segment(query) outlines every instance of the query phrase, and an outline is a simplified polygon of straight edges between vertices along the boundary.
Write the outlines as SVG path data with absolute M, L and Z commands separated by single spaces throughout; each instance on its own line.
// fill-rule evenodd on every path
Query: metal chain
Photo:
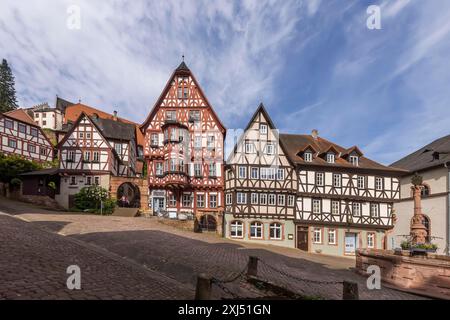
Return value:
M 212 281 L 216 283 L 220 282 L 221 283 L 228 283 L 236 281 L 238 279 L 246 273 L 248 266 L 248 262 L 245 267 L 235 276 L 231 278 L 226 280 L 222 280 L 217 278 L 213 278 Z
M 231 295 L 234 299 L 242 298 L 236 294 L 234 293 L 225 286 L 220 282 L 214 281 L 216 279 L 213 279 L 213 284 L 216 284 L 221 290 L 227 294 Z
M 300 277 L 294 276 L 289 274 L 270 265 L 264 261 L 260 259 L 258 260 L 265 265 L 270 269 L 279 273 L 289 278 L 304 282 L 320 284 L 343 284 L 343 281 L 323 281 L 317 280 L 305 279 Z

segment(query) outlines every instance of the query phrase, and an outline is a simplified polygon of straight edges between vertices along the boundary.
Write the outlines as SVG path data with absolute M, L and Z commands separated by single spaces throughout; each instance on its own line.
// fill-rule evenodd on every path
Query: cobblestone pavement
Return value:
M 347 280 L 358 282 L 361 299 L 420 299 L 417 296 L 384 287 L 380 290 L 368 290 L 365 285 L 366 279 L 350 270 L 354 263 L 353 259 L 306 253 L 293 249 L 237 242 L 221 238 L 211 234 L 197 234 L 176 229 L 159 223 L 157 219 L 141 218 L 106 217 L 87 215 L 60 213 L 33 208 L 27 205 L 9 201 L 0 201 L 0 210 L 11 213 L 49 231 L 65 235 L 69 238 L 106 250 L 155 272 L 154 276 L 161 275 L 160 283 L 166 281 L 166 277 L 194 291 L 196 276 L 200 273 L 206 273 L 221 280 L 231 278 L 245 268 L 250 256 L 258 256 L 261 260 L 258 271 L 259 276 L 297 292 L 309 296 L 316 296 L 329 299 L 342 299 L 342 284 L 315 283 L 310 280 L 331 282 Z M 232 298 L 230 291 L 240 297 L 250 297 L 261 296 L 261 292 L 255 292 L 244 282 L 239 280 L 225 285 L 227 293 L 214 286 L 214 297 Z M 162 288 L 155 284 L 163 296 L 167 294 L 167 298 L 188 296 L 176 287 L 166 288 L 167 292 L 161 292 Z M 27 247 L 15 243 L 15 251 L 28 251 Z M 133 284 L 122 285 L 124 291 Z M 99 284 L 98 279 L 92 285 Z M 66 276 L 63 269 L 62 277 Z M 5 253 L 1 253 L 0 260 Z M 178 292 L 171 292 L 174 288 Z

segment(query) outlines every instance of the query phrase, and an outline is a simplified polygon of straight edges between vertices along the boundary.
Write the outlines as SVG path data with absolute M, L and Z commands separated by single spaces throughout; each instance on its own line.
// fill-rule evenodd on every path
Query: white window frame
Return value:
M 232 195 L 231 193 L 227 193 L 226 196 L 226 205 L 232 205 Z
M 359 157 L 354 155 L 353 155 L 349 157 L 349 162 L 354 166 L 359 166 Z
M 250 225 L 250 238 L 253 239 L 263 239 L 263 224 L 260 222 L 252 222 Z M 252 234 L 254 230 L 254 235 L 252 235 Z
M 313 243 L 316 244 L 322 244 L 322 229 L 320 228 L 314 228 L 313 231 Z
M 259 199 L 260 205 L 267 205 L 267 194 L 263 193 L 259 195 Z
M 276 195 L 274 194 L 269 194 L 268 197 L 268 205 L 274 206 L 275 204 L 276 206 Z
M 322 203 L 320 202 L 323 202 L 319 199 L 312 199 L 312 213 L 315 214 L 320 214 L 321 212 Z
M 269 224 L 269 239 L 272 240 L 282 240 L 283 232 L 283 227 L 281 223 L 276 222 Z M 273 235 L 272 233 L 273 231 Z
M 209 208 L 217 208 L 218 206 L 218 198 L 217 194 L 210 194 L 209 197 Z
M 304 161 L 307 162 L 312 162 L 313 158 L 313 156 L 312 152 L 308 151 L 304 153 Z
M 379 216 L 380 210 L 379 204 L 377 203 L 371 203 L 370 206 L 370 216 L 376 218 L 380 217 Z
M 342 185 L 342 176 L 340 174 L 334 173 L 333 174 L 333 186 L 337 188 L 341 187 Z
M 336 229 L 328 229 L 328 244 L 331 245 L 336 245 L 337 243 L 337 234 Z M 330 238 L 331 236 L 331 240 Z
M 326 156 L 327 159 L 327 163 L 334 164 L 335 162 L 335 154 L 331 152 L 328 152 Z
M 375 233 L 373 232 L 368 232 L 367 235 L 367 248 L 371 249 L 375 248 Z
M 353 202 L 352 205 L 352 215 L 356 217 L 360 217 L 362 213 L 362 204 L 359 202 Z
M 255 151 L 254 144 L 252 142 L 246 141 L 245 144 L 245 153 L 248 154 L 253 154 L 255 153 L 254 149 Z
M 190 194 L 183 194 L 182 197 L 182 207 L 187 208 L 191 208 L 192 206 L 192 195 Z
M 244 235 L 243 226 L 244 225 L 242 221 L 238 220 L 233 220 L 235 221 L 230 222 L 230 237 L 233 238 L 243 238 Z
M 252 205 L 256 205 L 258 204 L 259 196 L 258 198 L 258 193 L 251 193 L 251 203 Z
M 289 195 L 288 198 L 288 205 L 289 207 L 293 207 L 295 203 L 295 197 L 293 195 Z
M 284 181 L 285 177 L 285 172 L 284 168 L 278 168 L 277 171 L 277 180 Z
M 196 204 L 198 208 L 205 208 L 205 195 L 203 194 L 197 194 L 196 200 Z
M 358 189 L 363 190 L 361 189 L 365 189 L 365 176 L 358 176 L 357 179 L 357 185 Z
M 278 206 L 285 206 L 285 195 L 283 194 L 279 194 L 278 197 Z
M 236 203 L 240 205 L 244 205 L 247 204 L 247 194 L 242 192 L 237 192 L 237 201 Z
M 382 191 L 383 189 L 383 178 L 381 177 L 375 177 L 375 190 L 378 191 Z
M 332 200 L 331 203 L 331 210 L 332 214 L 337 215 L 341 214 L 340 213 L 340 201 L 338 200 Z
M 315 178 L 316 186 L 324 186 L 325 174 L 322 172 L 316 172 Z
M 259 168 L 255 167 L 251 167 L 251 179 L 259 179 Z
M 267 124 L 260 124 L 259 130 L 260 132 L 260 134 L 265 134 L 263 135 L 267 134 L 267 130 L 268 128 Z
M 272 143 L 268 143 L 265 145 L 264 152 L 267 155 L 274 155 L 275 147 L 276 146 Z
M 247 168 L 244 166 L 239 166 L 238 169 L 238 175 L 239 179 L 246 179 L 247 177 Z

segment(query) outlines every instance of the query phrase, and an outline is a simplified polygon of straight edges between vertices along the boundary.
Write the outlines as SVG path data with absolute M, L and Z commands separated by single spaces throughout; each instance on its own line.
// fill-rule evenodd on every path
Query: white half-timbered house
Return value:
M 288 151 L 290 159 L 296 164 L 298 180 L 297 206 L 295 219 L 296 227 L 296 247 L 305 251 L 336 255 L 354 255 L 357 248 L 386 248 L 386 238 L 393 228 L 393 203 L 399 199 L 399 178 L 403 172 L 380 164 L 365 157 L 357 146 L 347 149 L 318 136 L 316 129 L 311 135 L 296 135 L 284 134 L 280 135 L 280 139 Z
M 17 109 L 6 113 L 0 114 L 0 152 L 7 154 L 13 154 L 21 156 L 26 159 L 41 162 L 53 161 L 53 147 L 50 141 L 41 129 L 25 111 L 21 109 Z
M 135 169 L 137 154 L 135 128 L 133 124 L 125 123 L 118 120 L 105 119 L 94 116 L 90 117 L 83 112 L 70 128 L 58 145 L 60 163 L 59 170 L 61 177 L 60 194 L 56 196 L 57 201 L 63 206 L 67 208 L 73 207 L 74 196 L 84 187 L 92 185 L 99 185 L 108 190 L 110 189 L 110 176 L 136 177 Z
M 262 103 L 254 114 L 228 159 L 226 167 L 225 196 L 225 209 L 226 237 L 248 241 L 256 241 L 291 247 L 295 247 L 295 229 L 294 225 L 297 188 L 297 180 L 295 168 L 287 156 L 282 142 L 279 138 L 279 134 Z

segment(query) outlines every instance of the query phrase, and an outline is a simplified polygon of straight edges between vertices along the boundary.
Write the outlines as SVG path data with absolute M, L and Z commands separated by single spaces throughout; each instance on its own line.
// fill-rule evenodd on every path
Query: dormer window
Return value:
M 313 156 L 312 152 L 308 151 L 309 152 L 305 152 L 304 155 L 304 161 L 307 162 L 312 162 Z
M 349 157 L 349 162 L 354 166 L 358 166 L 359 164 L 359 158 L 360 157 L 356 156 L 353 155 Z
M 327 156 L 326 158 L 328 163 L 332 163 L 331 164 L 335 163 L 335 154 L 331 152 L 330 152 L 326 154 L 328 155 Z

